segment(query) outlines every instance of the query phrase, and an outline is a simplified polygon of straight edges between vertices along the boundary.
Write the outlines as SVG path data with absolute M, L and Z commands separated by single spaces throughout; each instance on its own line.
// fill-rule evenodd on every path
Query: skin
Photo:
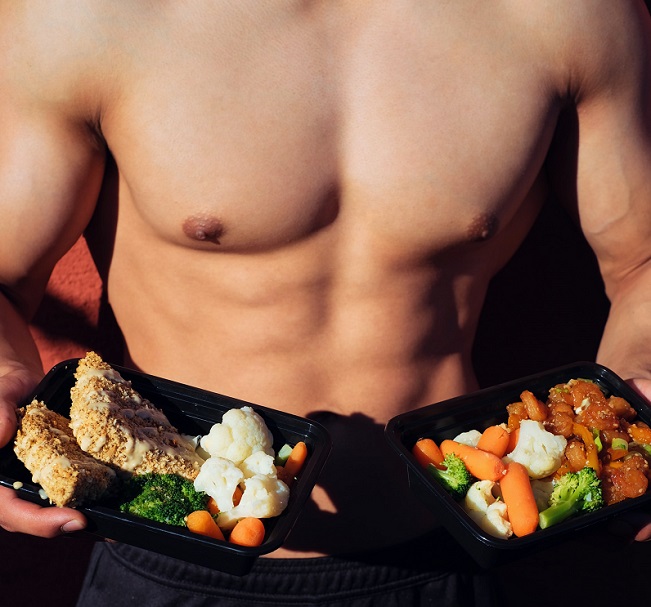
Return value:
M 402 412 L 476 389 L 469 353 L 488 282 L 518 248 L 551 190 L 567 204 L 596 253 L 612 306 L 598 358 L 650 396 L 651 300 L 651 124 L 649 20 L 643 3 L 630 0 L 518 1 L 343 1 L 131 2 L 48 0 L 0 1 L 0 285 L 0 445 L 9 442 L 15 430 L 14 406 L 43 375 L 26 323 L 38 305 L 53 265 L 85 230 L 127 345 L 126 363 L 152 373 L 322 421 L 333 435 L 334 450 L 312 500 L 279 556 L 312 556 L 386 545 L 419 535 L 437 523 L 408 490 L 403 469 L 381 435 L 386 420 Z M 10 489 L 0 491 L 0 526 L 49 538 L 84 522 L 80 512 L 21 503 Z

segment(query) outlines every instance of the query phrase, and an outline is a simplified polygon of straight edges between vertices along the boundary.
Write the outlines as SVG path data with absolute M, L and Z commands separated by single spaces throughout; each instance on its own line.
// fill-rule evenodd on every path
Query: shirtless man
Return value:
M 107 286 L 109 300 L 124 335 L 128 364 L 152 373 L 323 421 L 333 435 L 334 451 L 309 509 L 276 557 L 305 557 L 381 548 L 427 533 L 436 523 L 408 492 L 402 468 L 381 437 L 385 421 L 401 412 L 476 389 L 469 355 L 487 284 L 522 242 L 551 188 L 569 204 L 598 258 L 612 307 L 598 358 L 650 395 L 651 213 L 651 29 L 644 3 L 634 0 L 513 1 L 305 0 L 156 2 L 93 0 L 0 0 L 0 319 L 0 445 L 10 441 L 15 429 L 14 408 L 43 375 L 26 323 L 38 305 L 53 265 L 85 230 Z M 80 512 L 25 504 L 5 489 L 0 492 L 0 523 L 5 529 L 49 537 L 84 525 Z

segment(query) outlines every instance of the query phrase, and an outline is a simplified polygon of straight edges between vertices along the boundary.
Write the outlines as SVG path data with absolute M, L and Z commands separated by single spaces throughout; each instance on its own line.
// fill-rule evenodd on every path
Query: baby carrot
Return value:
M 414 445 L 412 449 L 412 453 L 417 461 L 423 468 L 427 468 L 431 463 L 440 469 L 440 465 L 444 458 L 439 448 L 433 440 L 429 438 L 420 438 Z
M 264 540 L 265 530 L 264 525 L 259 518 L 251 517 L 246 517 L 237 522 L 231 532 L 229 539 L 230 542 L 239 545 L 252 547 L 261 545 Z
M 308 451 L 305 442 L 301 441 L 295 444 L 284 465 L 284 469 L 287 474 L 292 477 L 296 477 L 302 468 L 307 458 Z
M 209 497 L 207 501 L 207 510 L 214 516 L 220 513 L 219 508 L 216 501 L 213 497 Z M 233 496 L 233 505 L 236 506 L 238 505 L 241 499 L 243 492 L 241 488 L 237 486 L 234 491 Z
M 198 510 L 190 513 L 186 518 L 186 525 L 189 530 L 195 533 L 221 540 L 225 540 L 224 535 L 211 514 L 206 510 Z
M 506 467 L 500 458 L 493 454 L 468 445 L 463 444 L 450 439 L 447 439 L 441 442 L 440 447 L 442 453 L 444 457 L 452 453 L 458 456 L 464 463 L 471 474 L 480 480 L 499 481 L 505 473 Z
M 207 509 L 211 515 L 215 516 L 215 515 L 219 514 L 219 509 L 217 505 L 217 503 L 215 499 L 211 497 L 209 497 L 207 503 Z
M 519 438 L 520 428 L 518 427 L 513 429 L 509 433 L 509 442 L 506 453 L 511 453 L 515 448 L 517 444 Z
M 238 486 L 237 486 L 234 491 L 233 496 L 233 505 L 236 506 L 240 503 L 243 493 L 242 489 Z
M 527 470 L 523 465 L 517 462 L 510 462 L 507 467 L 507 471 L 499 483 L 503 499 L 507 507 L 507 513 L 514 535 L 521 537 L 532 533 L 537 529 L 539 521 L 539 514 Z
M 503 457 L 506 453 L 509 445 L 510 433 L 503 425 L 493 425 L 484 430 L 477 444 L 477 448 L 492 453 L 498 457 Z
M 284 465 L 280 466 L 276 466 L 277 472 L 277 477 L 288 485 L 291 485 L 303 466 L 307 458 L 308 451 L 305 442 L 301 441 L 294 445 Z

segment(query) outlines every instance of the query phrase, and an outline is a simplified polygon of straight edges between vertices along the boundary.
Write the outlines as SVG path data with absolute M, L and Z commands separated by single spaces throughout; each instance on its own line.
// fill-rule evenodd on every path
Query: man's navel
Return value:
M 220 244 L 220 239 L 224 233 L 224 227 L 221 221 L 217 218 L 208 214 L 198 214 L 186 218 L 182 226 L 183 231 L 186 236 L 193 240 L 209 242 L 216 244 Z

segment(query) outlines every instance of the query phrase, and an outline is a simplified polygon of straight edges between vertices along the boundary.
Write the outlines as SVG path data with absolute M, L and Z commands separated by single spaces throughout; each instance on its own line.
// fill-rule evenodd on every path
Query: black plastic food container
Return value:
M 596 512 L 578 515 L 562 523 L 520 538 L 514 536 L 508 539 L 496 538 L 486 533 L 467 515 L 463 509 L 416 461 L 410 451 L 418 438 L 429 437 L 437 442 L 474 429 L 481 431 L 489 426 L 507 421 L 506 405 L 519 401 L 522 390 L 529 390 L 544 402 L 551 387 L 578 378 L 593 380 L 607 394 L 624 397 L 638 413 L 637 419 L 651 425 L 651 410 L 639 396 L 620 378 L 607 368 L 590 362 L 579 362 L 545 372 L 529 376 L 411 411 L 391 419 L 385 429 L 385 436 L 406 465 L 410 487 L 435 513 L 440 521 L 472 557 L 482 566 L 488 568 L 500 565 L 562 542 L 575 534 L 614 517 L 626 511 L 646 505 L 651 501 L 651 488 L 645 495 L 602 508 Z
M 285 443 L 293 444 L 303 440 L 308 448 L 308 459 L 296 482 L 292 485 L 288 505 L 280 516 L 265 520 L 266 534 L 263 544 L 257 547 L 243 547 L 195 534 L 184 528 L 167 525 L 130 515 L 102 506 L 92 506 L 79 508 L 89 520 L 88 532 L 235 575 L 243 575 L 249 572 L 258 557 L 273 551 L 282 545 L 297 519 L 316 482 L 330 451 L 331 441 L 325 429 L 316 422 L 268 408 L 113 365 L 124 378 L 131 381 L 133 388 L 163 411 L 181 433 L 193 436 L 207 434 L 213 424 L 220 422 L 223 415 L 229 409 L 250 406 L 263 418 L 274 437 L 274 447 L 276 451 Z M 45 402 L 50 409 L 67 416 L 70 408 L 70 390 L 74 383 L 74 374 L 79 359 L 72 359 L 60 363 L 53 367 L 26 402 L 36 398 Z M 48 506 L 39 493 L 39 487 L 32 482 L 31 475 L 14 454 L 13 442 L 0 450 L 0 485 L 16 487 L 21 498 Z

